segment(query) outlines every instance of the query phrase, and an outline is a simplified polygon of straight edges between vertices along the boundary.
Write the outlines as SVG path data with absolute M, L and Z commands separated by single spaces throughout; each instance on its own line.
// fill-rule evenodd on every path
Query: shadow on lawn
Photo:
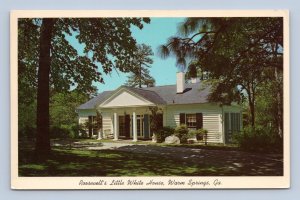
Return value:
M 256 154 L 249 154 L 244 152 L 232 151 L 207 150 L 173 147 L 165 147 L 138 145 L 133 145 L 111 150 L 106 149 L 98 150 L 91 150 L 71 148 L 67 146 L 61 147 L 53 147 L 52 154 L 48 160 L 40 163 L 35 161 L 33 155 L 35 154 L 31 148 L 24 148 L 19 151 L 19 176 L 246 176 L 277 176 L 282 175 L 283 171 L 282 165 L 282 159 L 274 158 Z
M 217 150 L 200 149 L 196 148 L 196 149 L 191 148 L 166 146 L 138 146 L 125 146 L 117 149 L 128 152 L 134 152 L 146 155 L 158 155 L 162 158 L 174 159 L 186 166 L 193 166 L 197 170 L 191 171 L 186 175 L 213 176 L 276 176 L 283 176 L 283 161 L 282 154 L 271 154 L 253 153 L 241 151 Z
M 151 176 L 190 175 L 191 170 L 195 170 L 194 168 L 183 165 L 184 164 L 172 159 L 163 159 L 158 156 L 138 154 L 113 150 L 90 151 L 88 150 L 70 150 L 54 149 L 51 156 L 47 161 L 40 163 L 34 162 L 33 151 L 22 151 L 20 155 L 19 176 Z

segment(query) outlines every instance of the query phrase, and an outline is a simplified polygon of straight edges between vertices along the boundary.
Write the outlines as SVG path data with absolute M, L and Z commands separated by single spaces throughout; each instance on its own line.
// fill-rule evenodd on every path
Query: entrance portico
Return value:
M 135 143 L 139 138 L 142 139 L 150 139 L 152 135 L 151 134 L 150 125 L 151 113 L 149 109 L 149 107 L 141 107 L 139 108 L 120 108 L 116 109 L 116 108 L 109 109 L 111 117 L 113 137 L 113 140 L 126 139 L 132 138 L 132 139 Z M 108 109 L 103 109 L 104 110 L 99 110 L 100 113 L 104 112 L 107 113 Z
M 105 101 L 96 107 L 97 111 L 106 115 L 103 119 L 111 118 L 111 132 L 113 135 L 113 140 L 133 138 L 132 139 L 135 143 L 139 138 L 144 139 L 150 139 L 151 135 L 150 124 L 151 112 L 149 107 L 158 106 L 157 104 L 150 101 L 141 96 L 135 92 L 133 92 L 125 87 L 122 87 L 111 96 Z

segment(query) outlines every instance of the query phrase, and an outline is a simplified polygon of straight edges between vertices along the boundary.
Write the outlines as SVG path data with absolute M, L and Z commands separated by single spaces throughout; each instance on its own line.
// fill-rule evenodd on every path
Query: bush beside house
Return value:
M 163 128 L 157 131 L 156 135 L 156 139 L 157 143 L 161 143 L 165 141 L 165 138 L 174 134 L 174 128 L 168 127 L 163 127 Z
M 183 144 L 187 143 L 189 130 L 186 125 L 183 124 L 175 128 L 174 132 L 175 136 L 176 136 L 180 139 L 180 143 L 184 143 Z
M 233 136 L 233 143 L 236 143 L 241 149 L 245 151 L 256 152 L 275 152 L 282 153 L 283 151 L 283 145 L 282 138 L 281 138 L 277 135 L 272 130 L 265 127 L 266 128 L 259 128 L 245 127 L 242 133 L 234 133 Z

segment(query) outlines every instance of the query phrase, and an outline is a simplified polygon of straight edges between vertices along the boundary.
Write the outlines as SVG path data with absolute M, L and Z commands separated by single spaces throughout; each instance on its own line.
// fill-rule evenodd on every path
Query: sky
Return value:
M 176 74 L 177 70 L 176 65 L 176 61 L 174 57 L 169 57 L 165 59 L 160 58 L 157 52 L 159 46 L 166 43 L 169 37 L 177 35 L 177 27 L 185 18 L 151 18 L 150 24 L 145 24 L 143 29 L 141 30 L 133 26 L 131 29 L 132 35 L 136 40 L 139 45 L 143 43 L 152 47 L 152 51 L 154 52 L 154 56 L 152 58 L 154 62 L 151 66 L 150 71 L 151 76 L 156 80 L 156 86 L 175 84 L 176 82 Z M 127 79 L 128 73 L 117 72 L 113 69 L 112 73 L 107 75 L 103 73 L 105 84 L 101 83 L 93 83 L 98 89 L 98 93 L 109 90 L 113 90 L 119 87 L 125 83 Z M 84 46 L 78 43 L 78 42 L 73 35 L 72 37 L 68 39 L 72 45 L 76 48 L 79 53 L 83 51 Z

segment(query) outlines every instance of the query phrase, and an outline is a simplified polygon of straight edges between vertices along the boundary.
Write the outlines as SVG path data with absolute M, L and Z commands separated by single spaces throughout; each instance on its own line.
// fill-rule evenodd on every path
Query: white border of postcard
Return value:
M 289 66 L 289 14 L 287 10 L 17 10 L 11 11 L 10 26 L 10 38 L 11 84 L 11 178 L 11 188 L 14 189 L 211 189 L 234 188 L 290 188 L 290 123 Z M 284 17 L 284 156 L 284 169 L 283 176 L 236 176 L 232 177 L 226 176 L 206 177 L 208 176 L 178 177 L 18 177 L 18 125 L 17 121 L 18 111 L 18 101 L 17 62 L 18 47 L 17 38 L 17 24 L 18 18 L 42 18 L 49 17 L 53 18 L 64 17 L 161 17 Z M 168 185 L 169 180 L 179 182 L 185 182 L 185 185 Z M 155 182 L 163 182 L 163 185 L 147 185 L 151 180 Z M 135 180 L 143 184 L 138 185 L 130 185 L 129 182 Z M 114 181 L 121 184 L 110 184 Z M 198 184 L 188 184 L 193 182 Z

